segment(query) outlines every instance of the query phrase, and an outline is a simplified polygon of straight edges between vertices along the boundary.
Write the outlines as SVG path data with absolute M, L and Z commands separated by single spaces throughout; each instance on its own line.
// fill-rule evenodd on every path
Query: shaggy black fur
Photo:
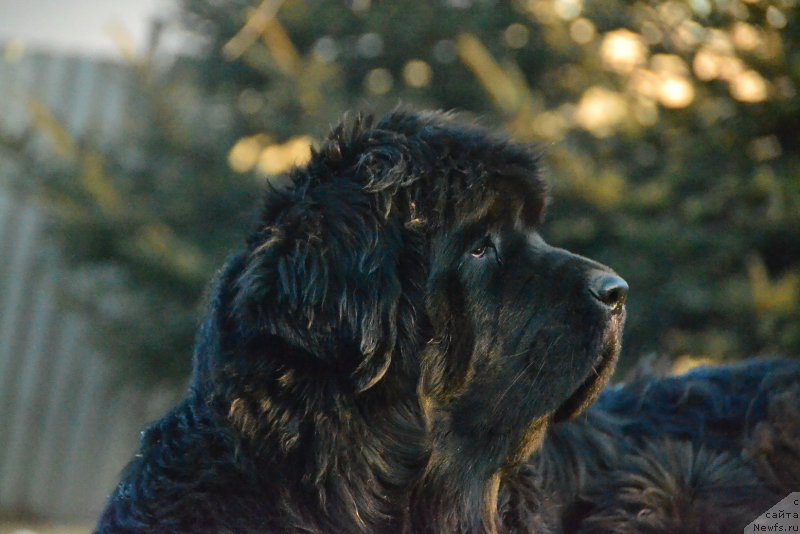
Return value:
M 588 412 L 571 422 L 554 426 L 542 449 L 531 460 L 538 477 L 540 491 L 557 506 L 559 518 L 547 525 L 554 530 L 569 532 L 689 532 L 718 533 L 739 532 L 758 516 L 800 486 L 800 366 L 797 361 L 757 360 L 742 364 L 694 371 L 683 377 L 647 377 L 605 391 Z
M 762 487 L 753 471 L 731 453 L 749 444 L 765 477 L 780 484 L 775 443 L 794 443 L 779 425 L 782 411 L 765 400 L 751 404 L 768 369 L 745 370 L 754 379 L 739 393 L 739 375 L 690 387 L 664 380 L 610 392 L 598 409 L 572 423 L 563 422 L 585 411 L 614 371 L 624 317 L 624 283 L 605 266 L 546 244 L 538 234 L 546 206 L 545 186 L 539 175 L 536 155 L 526 148 L 445 114 L 395 112 L 374 125 L 359 117 L 336 128 L 307 166 L 292 173 L 290 186 L 267 194 L 260 220 L 243 251 L 230 259 L 213 284 L 207 315 L 198 337 L 192 382 L 185 401 L 144 433 L 138 456 L 128 467 L 98 524 L 98 532 L 524 532 L 626 528 L 649 514 L 659 518 L 661 500 L 634 496 L 646 479 L 670 492 L 697 485 L 735 487 L 741 480 Z M 693 501 L 656 525 L 694 525 L 683 517 L 699 510 Z M 730 412 L 728 398 L 752 408 L 753 433 L 741 408 Z M 687 475 L 665 481 L 663 470 Z M 548 427 L 557 427 L 543 446 Z M 624 461 L 635 451 L 637 462 Z

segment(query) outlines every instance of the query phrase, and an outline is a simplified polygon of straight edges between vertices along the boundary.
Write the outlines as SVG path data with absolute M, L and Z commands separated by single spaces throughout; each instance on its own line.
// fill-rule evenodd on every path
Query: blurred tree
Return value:
M 99 346 L 119 364 L 121 379 L 139 379 L 149 384 L 174 382 L 187 377 L 197 317 L 197 303 L 210 277 L 249 226 L 249 208 L 260 195 L 261 185 L 253 176 L 235 173 L 226 162 L 225 151 L 239 136 L 229 105 L 199 91 L 197 66 L 194 61 L 178 60 L 167 73 L 156 77 L 156 68 L 145 60 L 130 63 L 136 88 L 125 125 L 124 142 L 108 144 L 89 131 L 84 139 L 74 138 L 54 115 L 38 101 L 31 100 L 29 107 L 35 129 L 47 137 L 57 158 L 41 158 L 35 142 L 16 142 L 18 160 L 27 164 L 20 170 L 18 188 L 29 188 L 28 176 L 38 176 L 39 193 L 53 212 L 51 228 L 65 250 L 64 258 L 73 266 L 71 281 L 62 288 L 72 303 L 91 315 L 91 327 Z
M 555 198 L 545 237 L 613 266 L 632 284 L 625 352 L 628 363 L 646 351 L 728 360 L 766 352 L 800 354 L 800 146 L 795 139 L 800 127 L 800 45 L 796 0 L 584 1 L 578 0 L 451 0 L 434 2 L 353 0 L 346 4 L 316 0 L 183 0 L 184 23 L 207 38 L 199 56 L 177 62 L 167 75 L 150 79 L 149 116 L 155 123 L 124 147 L 101 154 L 83 146 L 83 163 L 47 183 L 81 207 L 64 236 L 84 268 L 114 267 L 119 291 L 138 304 L 104 316 L 118 340 L 146 368 L 182 370 L 194 326 L 192 310 L 206 278 L 227 249 L 236 247 L 259 180 L 273 180 L 308 156 L 308 145 L 347 109 L 366 109 L 381 113 L 401 102 L 418 106 L 470 110 L 504 126 L 518 139 L 544 146 Z M 106 210 L 88 184 L 107 183 L 116 207 Z M 132 148 L 141 152 L 133 168 L 123 162 Z M 194 95 L 194 100 L 166 90 L 178 86 Z M 101 172 L 93 170 L 92 157 L 105 162 Z

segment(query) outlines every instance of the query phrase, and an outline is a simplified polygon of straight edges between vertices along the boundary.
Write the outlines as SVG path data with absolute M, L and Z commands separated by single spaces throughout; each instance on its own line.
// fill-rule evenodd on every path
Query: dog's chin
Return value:
M 621 346 L 621 319 L 612 320 L 612 325 L 604 337 L 600 350 L 590 366 L 586 376 L 582 382 L 578 384 L 573 393 L 557 408 L 552 417 L 552 422 L 557 422 L 572 419 L 583 413 L 598 397 L 610 379 L 615 369 Z

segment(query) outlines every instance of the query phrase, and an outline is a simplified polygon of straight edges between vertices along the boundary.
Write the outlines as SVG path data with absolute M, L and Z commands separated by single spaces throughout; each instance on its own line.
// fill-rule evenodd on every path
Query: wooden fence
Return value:
M 46 211 L 32 203 L 18 199 L 1 186 L 11 163 L 0 158 L 0 518 L 31 518 L 51 520 L 89 521 L 96 517 L 126 461 L 132 456 L 141 429 L 174 401 L 175 392 L 122 388 L 112 381 L 108 362 L 92 348 L 87 335 L 92 324 L 85 318 L 59 304 L 59 286 L 68 282 L 44 230 Z M 28 104 L 34 98 L 53 112 L 74 136 L 90 135 L 109 143 L 119 141 L 124 132 L 129 100 L 135 92 L 130 70 L 124 65 L 84 58 L 32 53 L 19 58 L 0 57 L 0 132 L 16 136 L 30 127 Z M 45 153 L 47 140 L 43 137 L 33 140 Z

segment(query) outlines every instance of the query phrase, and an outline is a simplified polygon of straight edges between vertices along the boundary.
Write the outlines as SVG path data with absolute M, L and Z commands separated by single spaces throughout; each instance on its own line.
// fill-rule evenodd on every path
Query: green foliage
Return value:
M 262 187 L 253 176 L 235 174 L 228 166 L 224 153 L 236 138 L 227 107 L 216 107 L 207 114 L 197 112 L 210 109 L 206 100 L 195 100 L 190 107 L 194 113 L 180 113 L 198 84 L 195 64 L 178 63 L 166 76 L 154 82 L 148 65 L 131 65 L 138 73 L 135 90 L 142 96 L 128 120 L 123 141 L 103 148 L 94 139 L 73 139 L 50 112 L 35 100 L 30 106 L 35 127 L 51 140 L 59 159 L 39 161 L 29 147 L 20 147 L 19 154 L 29 165 L 19 176 L 39 175 L 39 192 L 53 212 L 51 229 L 62 244 L 65 259 L 73 265 L 73 277 L 63 288 L 71 303 L 90 314 L 94 337 L 103 352 L 114 356 L 122 379 L 142 380 L 148 383 L 175 382 L 188 374 L 199 300 L 210 277 L 228 253 L 242 241 Z
M 305 136 L 319 140 L 345 109 L 368 109 L 380 114 L 401 102 L 417 106 L 468 110 L 505 129 L 520 140 L 543 146 L 555 197 L 545 235 L 550 241 L 612 265 L 631 283 L 625 357 L 630 362 L 646 351 L 730 360 L 762 352 L 800 353 L 800 146 L 795 139 L 800 128 L 800 30 L 795 0 L 648 2 L 553 0 L 502 2 L 467 0 L 440 2 L 354 0 L 349 5 L 318 0 L 266 0 L 259 5 L 243 0 L 183 0 L 183 21 L 208 39 L 199 57 L 178 62 L 166 77 L 157 77 L 143 104 L 157 126 L 141 130 L 124 146 L 102 154 L 109 186 L 118 197 L 119 210 L 106 212 L 86 190 L 86 166 L 76 165 L 50 185 L 81 207 L 79 220 L 70 219 L 65 241 L 83 267 L 114 266 L 119 285 L 136 305 L 108 318 L 125 358 L 176 376 L 190 351 L 194 309 L 204 280 L 240 238 L 259 184 L 306 157 Z M 206 124 L 189 123 L 180 114 L 165 122 L 161 113 L 184 107 L 206 116 Z M 168 94 L 175 86 L 193 90 L 197 99 L 187 106 L 184 93 Z M 141 155 L 129 166 L 122 156 L 134 148 Z

